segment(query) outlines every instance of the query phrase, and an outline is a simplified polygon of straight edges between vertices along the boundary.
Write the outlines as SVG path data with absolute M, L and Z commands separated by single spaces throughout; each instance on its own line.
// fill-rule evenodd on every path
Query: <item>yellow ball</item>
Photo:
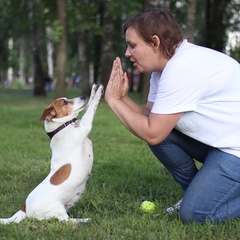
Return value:
M 155 210 L 156 206 L 153 202 L 149 201 L 144 201 L 143 203 L 142 201 L 141 207 L 140 207 L 143 212 L 148 213 L 153 213 Z

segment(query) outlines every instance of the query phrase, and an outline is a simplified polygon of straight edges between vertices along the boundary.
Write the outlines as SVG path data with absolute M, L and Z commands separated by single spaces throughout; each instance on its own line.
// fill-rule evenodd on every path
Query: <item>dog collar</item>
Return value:
M 66 127 L 70 124 L 75 122 L 77 119 L 78 118 L 73 118 L 72 120 L 68 121 L 64 124 L 59 127 L 53 131 L 51 132 L 47 132 L 47 134 L 50 138 L 51 140 L 53 137 L 53 136 Z

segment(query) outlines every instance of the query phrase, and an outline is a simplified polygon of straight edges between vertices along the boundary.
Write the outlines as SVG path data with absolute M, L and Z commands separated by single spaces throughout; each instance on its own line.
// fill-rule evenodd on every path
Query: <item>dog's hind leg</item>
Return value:
M 12 216 L 13 217 L 7 218 L 0 218 L 0 224 L 8 224 L 12 222 L 17 223 L 21 222 L 21 221 L 27 217 L 25 212 L 21 210 L 19 210 L 19 211 Z

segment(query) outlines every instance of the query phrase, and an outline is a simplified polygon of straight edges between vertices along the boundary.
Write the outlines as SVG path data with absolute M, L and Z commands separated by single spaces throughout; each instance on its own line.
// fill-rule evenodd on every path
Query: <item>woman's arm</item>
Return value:
M 119 100 L 111 101 L 109 102 L 109 106 L 115 114 L 127 129 L 136 136 L 140 138 L 145 141 L 151 145 L 155 145 L 163 141 L 169 134 L 175 126 L 177 122 L 181 117 L 182 113 L 172 114 L 152 114 L 148 117 L 134 111 L 120 99 Z
M 175 126 L 177 122 L 181 117 L 182 113 L 172 114 L 150 114 L 149 117 L 146 116 L 151 110 L 153 103 L 148 102 L 147 107 L 145 110 L 139 106 L 127 96 L 128 88 L 128 81 L 126 73 L 122 73 L 121 63 L 118 57 L 114 62 L 111 75 L 106 89 L 105 95 L 105 99 L 109 106 L 115 114 L 128 130 L 138 137 L 142 139 L 152 145 L 158 144 L 164 140 Z
M 153 103 L 148 102 L 146 106 L 146 107 L 139 106 L 138 104 L 133 101 L 130 97 L 126 96 L 127 97 L 122 98 L 122 101 L 134 111 L 137 113 L 139 113 L 146 116 L 149 115 L 150 112 L 152 108 Z

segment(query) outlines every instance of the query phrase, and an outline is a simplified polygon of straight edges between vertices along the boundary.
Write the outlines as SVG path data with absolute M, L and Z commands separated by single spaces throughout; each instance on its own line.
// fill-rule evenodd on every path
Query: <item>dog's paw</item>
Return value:
M 102 96 L 104 93 L 104 87 L 102 83 L 98 88 L 98 93 L 99 91 Z
M 84 218 L 80 219 L 76 218 L 69 218 L 68 221 L 70 221 L 70 222 L 78 224 L 79 223 L 87 223 L 92 220 L 90 219 L 92 218 Z
M 75 121 L 74 128 L 78 128 L 80 125 L 80 120 L 79 119 Z
M 92 97 L 93 96 L 95 95 L 98 88 L 97 84 L 94 83 L 92 86 L 91 93 Z

